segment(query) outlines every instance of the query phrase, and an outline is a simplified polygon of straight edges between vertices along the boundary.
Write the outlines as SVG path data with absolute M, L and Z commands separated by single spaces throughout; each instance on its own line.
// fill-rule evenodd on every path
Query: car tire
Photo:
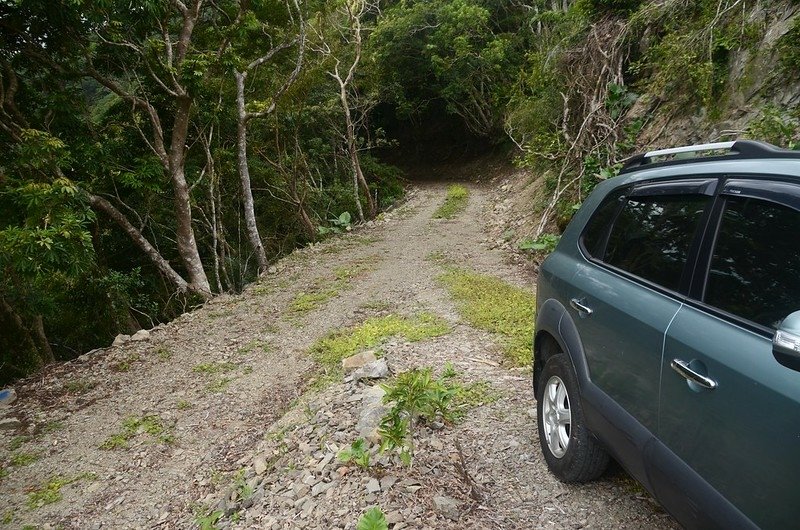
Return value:
M 607 452 L 587 429 L 581 405 L 577 382 L 573 367 L 567 355 L 562 352 L 551 357 L 547 360 L 541 375 L 537 398 L 537 420 L 540 443 L 543 454 L 549 469 L 561 482 L 585 482 L 598 478 L 608 466 L 609 456 Z

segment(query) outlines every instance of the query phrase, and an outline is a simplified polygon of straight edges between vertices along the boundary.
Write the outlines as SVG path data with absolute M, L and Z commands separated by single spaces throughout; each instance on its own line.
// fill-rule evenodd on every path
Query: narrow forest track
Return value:
M 149 339 L 94 352 L 68 364 L 55 367 L 17 387 L 19 398 L 9 413 L 22 421 L 18 430 L 0 432 L 0 459 L 6 476 L 0 479 L 0 519 L 11 528 L 191 528 L 216 509 L 230 512 L 216 524 L 238 528 L 353 528 L 367 507 L 379 505 L 395 528 L 676 528 L 675 523 L 620 471 L 590 485 L 561 485 L 548 472 L 539 452 L 529 369 L 506 368 L 496 337 L 465 324 L 439 280 L 443 259 L 532 291 L 535 280 L 492 243 L 482 224 L 496 199 L 491 188 L 471 184 L 468 208 L 453 220 L 431 219 L 446 195 L 446 183 L 418 184 L 407 203 L 370 226 L 292 254 L 240 296 L 219 296 L 202 308 L 151 331 Z M 308 349 L 329 331 L 359 324 L 369 317 L 388 313 L 404 315 L 430 313 L 446 319 L 453 331 L 435 338 L 412 343 L 393 337 L 381 349 L 393 373 L 427 366 L 438 372 L 449 361 L 465 382 L 486 382 L 495 400 L 469 411 L 462 422 L 428 434 L 420 443 L 411 469 L 378 462 L 369 470 L 343 466 L 333 456 L 353 440 L 363 384 L 339 380 L 318 391 L 307 384 L 316 369 Z M 458 503 L 454 510 L 435 506 L 435 496 L 446 496 Z M 245 502 L 229 507 L 245 487 Z

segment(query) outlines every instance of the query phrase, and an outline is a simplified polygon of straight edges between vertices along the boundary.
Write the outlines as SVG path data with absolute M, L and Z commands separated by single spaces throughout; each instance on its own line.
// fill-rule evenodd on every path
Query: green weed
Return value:
M 453 421 L 457 418 L 454 407 L 456 397 L 461 387 L 450 378 L 434 378 L 430 368 L 412 370 L 399 374 L 393 384 L 381 385 L 386 392 L 383 398 L 384 403 L 393 403 L 392 407 L 382 419 L 379 431 L 381 438 L 381 451 L 396 450 L 402 462 L 409 466 L 414 453 L 414 433 L 418 422 Z
M 338 453 L 337 458 L 344 463 L 352 462 L 364 469 L 368 468 L 370 464 L 370 454 L 366 446 L 364 439 L 359 438 L 351 444 L 349 448 L 344 449 Z
M 128 372 L 132 367 L 132 363 L 139 361 L 139 355 L 133 354 L 126 358 L 110 366 L 112 370 L 118 372 Z
M 268 341 L 258 339 L 254 339 L 238 350 L 238 354 L 244 354 L 252 352 L 257 349 L 259 349 L 265 353 L 269 353 L 271 348 Z
M 32 491 L 28 494 L 28 499 L 27 506 L 32 510 L 60 501 L 63 497 L 61 490 L 64 486 L 86 479 L 94 479 L 95 475 L 88 473 L 83 473 L 72 478 L 68 478 L 59 475 L 51 478 L 39 488 Z
M 388 524 L 384 515 L 380 508 L 376 507 L 372 507 L 364 513 L 357 523 L 356 530 L 388 530 Z
M 212 382 L 206 385 L 206 391 L 213 393 L 223 393 L 227 388 L 232 381 L 232 378 L 223 377 Z
M 535 304 L 535 296 L 529 291 L 512 286 L 497 278 L 457 268 L 451 268 L 438 278 L 445 285 L 456 302 L 461 315 L 474 327 L 499 334 L 502 338 L 507 357 L 513 364 L 521 366 L 530 364 L 531 359 Z
M 177 403 L 176 408 L 179 410 L 187 410 L 193 407 L 193 404 L 185 400 L 179 400 Z
M 455 184 L 448 187 L 445 201 L 436 211 L 433 216 L 436 219 L 452 219 L 466 208 L 469 196 L 469 192 L 467 188 L 462 185 Z
M 526 239 L 520 242 L 518 246 L 518 250 L 530 250 L 547 254 L 551 253 L 556 247 L 560 239 L 560 235 L 545 233 L 534 239 Z
M 156 351 L 156 355 L 163 361 L 165 361 L 171 359 L 173 355 L 171 351 L 167 348 L 165 347 L 161 347 Z
M 82 394 L 87 392 L 92 389 L 97 385 L 96 381 L 85 379 L 76 379 L 78 380 L 70 381 L 64 383 L 64 388 L 68 393 L 75 394 Z
M 9 450 L 14 451 L 18 449 L 26 442 L 31 438 L 25 435 L 19 435 L 13 437 L 9 443 Z
M 217 524 L 222 518 L 225 513 L 220 510 L 215 511 L 204 514 L 200 514 L 195 517 L 195 522 L 200 530 L 214 530 L 218 529 Z
M 45 424 L 42 428 L 42 433 L 51 433 L 60 430 L 64 428 L 63 422 L 59 421 L 52 421 Z
M 191 370 L 195 373 L 199 373 L 213 375 L 230 372 L 237 368 L 236 364 L 229 362 L 211 362 L 209 363 L 202 363 L 194 366 Z
M 39 455 L 33 453 L 17 452 L 12 454 L 10 460 L 10 464 L 15 467 L 20 467 L 29 465 L 39 459 Z
M 11 524 L 13 522 L 14 518 L 14 511 L 12 510 L 8 510 L 3 514 L 2 519 L 2 524 L 7 525 Z
M 160 417 L 156 415 L 148 415 L 140 417 L 132 416 L 125 419 L 123 422 L 121 431 L 112 435 L 101 444 L 99 448 L 110 450 L 127 448 L 130 440 L 139 435 L 147 435 L 158 443 L 169 444 L 174 443 L 174 437 L 164 425 Z

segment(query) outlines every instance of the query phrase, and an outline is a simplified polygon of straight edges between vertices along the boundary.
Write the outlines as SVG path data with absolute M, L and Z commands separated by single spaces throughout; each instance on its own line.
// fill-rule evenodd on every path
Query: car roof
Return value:
M 769 143 L 749 140 L 736 140 L 738 141 L 695 145 L 652 151 L 635 155 L 625 160 L 619 175 L 634 173 L 643 178 L 645 174 L 651 177 L 697 173 L 751 173 L 784 174 L 788 176 L 800 176 L 800 152 L 779 148 Z M 650 171 L 669 167 L 668 171 Z

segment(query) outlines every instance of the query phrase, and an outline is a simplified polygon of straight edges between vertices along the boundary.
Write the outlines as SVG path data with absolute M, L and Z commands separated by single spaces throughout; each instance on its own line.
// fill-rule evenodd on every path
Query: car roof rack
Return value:
M 623 166 L 619 173 L 621 174 L 640 169 L 645 169 L 685 163 L 727 160 L 734 159 L 738 160 L 751 159 L 782 158 L 800 159 L 800 151 L 796 151 L 779 148 L 769 143 L 749 140 L 739 140 L 734 141 L 694 145 L 653 151 L 635 155 L 623 161 Z M 712 153 L 705 155 L 700 153 Z

